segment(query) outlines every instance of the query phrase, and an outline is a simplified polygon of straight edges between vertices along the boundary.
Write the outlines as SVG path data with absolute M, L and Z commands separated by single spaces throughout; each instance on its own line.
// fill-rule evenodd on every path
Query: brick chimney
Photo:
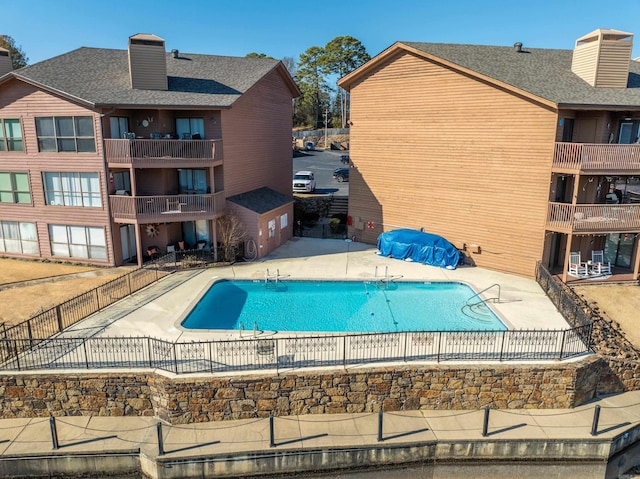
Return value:
M 572 71 L 592 86 L 596 87 L 617 88 L 627 88 L 633 38 L 633 34 L 616 30 L 606 29 L 598 29 L 576 40 L 572 62 Z
M 137 34 L 130 37 L 128 50 L 131 87 L 135 89 L 168 90 L 168 84 L 166 62 L 165 41 L 161 38 L 151 34 Z
M 7 73 L 13 70 L 11 58 L 9 50 L 0 47 L 0 77 Z

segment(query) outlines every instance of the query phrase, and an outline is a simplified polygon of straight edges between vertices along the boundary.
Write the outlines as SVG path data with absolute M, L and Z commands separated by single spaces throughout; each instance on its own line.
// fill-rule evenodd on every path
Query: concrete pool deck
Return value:
M 533 330 L 562 330 L 570 327 L 535 280 L 469 266 L 465 266 L 452 270 L 388 258 L 376 254 L 376 248 L 370 245 L 339 240 L 324 240 L 309 238 L 294 238 L 262 260 L 206 269 L 175 273 L 95 314 L 62 333 L 64 337 L 91 336 L 149 336 L 175 342 L 209 339 L 235 339 L 239 337 L 239 331 L 219 331 L 186 330 L 180 326 L 180 322 L 210 283 L 217 278 L 256 280 L 263 280 L 268 270 L 271 275 L 277 272 L 286 279 L 369 280 L 375 280 L 376 268 L 380 277 L 387 272 L 392 279 L 428 281 L 454 281 L 469 284 L 477 293 L 489 288 L 481 297 L 485 299 L 496 297 L 500 286 L 500 303 L 489 302 L 490 307 L 510 329 Z

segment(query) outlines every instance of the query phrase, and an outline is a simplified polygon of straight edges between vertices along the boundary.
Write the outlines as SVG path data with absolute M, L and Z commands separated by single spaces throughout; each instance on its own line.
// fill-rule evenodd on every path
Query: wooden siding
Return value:
M 48 224 L 78 225 L 104 227 L 107 246 L 107 260 L 99 261 L 67 258 L 63 260 L 113 265 L 114 261 L 106 186 L 99 113 L 45 92 L 17 80 L 11 80 L 0 87 L 0 118 L 19 118 L 21 122 L 25 152 L 0 152 L 0 171 L 25 171 L 29 173 L 32 205 L 0 204 L 0 218 L 7 221 L 20 221 L 36 223 L 41 258 L 64 259 L 51 256 L 48 228 Z M 94 131 L 96 147 L 96 153 L 55 153 L 47 152 L 39 153 L 35 127 L 35 118 L 45 116 L 92 116 L 94 120 Z M 71 207 L 46 205 L 45 201 L 42 172 L 91 172 L 98 173 L 102 187 L 102 207 Z
M 622 88 L 627 87 L 632 46 L 632 42 L 624 40 L 603 40 L 598 37 L 596 41 L 578 44 L 574 49 L 572 63 L 572 71 L 592 86 L 599 87 Z
M 291 185 L 292 171 L 292 97 L 289 89 L 278 72 L 274 71 L 264 78 L 241 97 L 233 106 L 231 110 L 222 111 L 222 123 L 224 147 L 224 189 L 228 197 L 266 186 L 283 194 L 292 195 Z
M 599 42 L 590 42 L 578 45 L 574 48 L 572 62 L 572 71 L 592 86 L 594 86 L 596 79 L 596 75 L 599 47 Z
M 632 43 L 628 41 L 603 41 L 600 51 L 595 87 L 626 88 L 628 80 L 631 55 Z
M 137 89 L 168 90 L 168 81 L 166 63 L 167 60 L 164 45 L 164 41 L 161 45 L 151 45 L 129 44 L 129 65 L 130 71 L 131 87 Z
M 355 167 L 351 177 L 349 211 L 354 224 L 349 233 L 359 240 L 374 244 L 381 231 L 407 227 L 442 235 L 458 247 L 467 246 L 468 263 L 526 276 L 534 276 L 536 261 L 542 257 L 557 117 L 556 112 L 511 93 L 409 54 L 404 53 L 390 59 L 351 88 L 351 159 Z M 366 227 L 370 220 L 376 225 L 372 230 Z
M 247 234 L 245 241 L 245 253 L 247 252 L 246 246 L 251 239 L 255 242 L 257 250 L 257 258 L 262 258 L 289 240 L 293 235 L 293 203 L 282 206 L 271 211 L 261 215 L 253 211 L 231 202 L 227 202 L 227 207 L 229 211 L 236 215 L 241 222 L 245 225 L 245 230 Z M 275 220 L 276 224 L 275 237 L 269 237 L 268 224 L 270 220 Z M 288 218 L 288 225 L 281 229 L 280 219 L 283 214 L 287 214 Z

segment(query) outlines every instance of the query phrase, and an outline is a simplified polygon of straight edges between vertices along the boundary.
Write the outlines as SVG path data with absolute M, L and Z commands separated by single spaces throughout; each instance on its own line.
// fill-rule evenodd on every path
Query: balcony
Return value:
M 131 196 L 110 195 L 109 199 L 112 217 L 115 222 L 122 223 L 148 223 L 189 221 L 215 218 L 223 213 L 225 204 L 224 191 L 213 194 L 186 195 L 142 196 L 129 197 Z
M 553 166 L 554 171 L 575 174 L 579 173 L 606 174 L 640 174 L 640 144 L 594 144 L 557 142 L 555 146 Z
M 595 233 L 636 232 L 640 231 L 640 204 L 617 204 L 613 205 L 605 204 L 590 204 L 574 205 L 563 203 L 549 203 L 547 222 L 547 229 L 565 233 Z
M 170 168 L 183 167 L 188 168 L 217 166 L 211 163 L 222 163 L 222 140 L 188 140 L 166 139 L 105 139 L 104 142 L 106 159 L 110 167 L 160 168 L 166 167 Z

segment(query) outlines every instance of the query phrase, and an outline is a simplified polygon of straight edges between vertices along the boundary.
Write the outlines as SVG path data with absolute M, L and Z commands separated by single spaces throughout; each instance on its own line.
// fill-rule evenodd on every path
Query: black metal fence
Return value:
M 591 325 L 599 317 L 575 292 L 564 283 L 560 281 L 556 281 L 551 273 L 538 261 L 536 271 L 536 279 L 538 283 L 562 315 L 572 327 Z
M 5 341 L 15 340 L 13 351 L 17 354 L 33 347 L 96 312 L 141 289 L 158 280 L 164 273 L 157 270 L 140 269 L 131 272 L 48 309 L 41 311 L 25 321 L 3 329 L 0 333 L 0 338 Z
M 328 239 L 343 239 L 347 238 L 347 224 L 309 223 L 302 222 L 294 231 L 295 234 L 302 237 L 306 237 Z
M 590 352 L 589 343 L 584 340 L 591 337 L 591 325 L 565 330 L 462 331 L 458 332 L 437 331 L 330 335 L 263 339 L 258 336 L 250 339 L 192 342 L 174 342 L 146 337 L 112 337 L 25 339 L 0 339 L 0 357 L 3 370 L 135 368 L 155 368 L 178 374 L 261 369 L 281 369 L 328 366 L 342 366 L 391 361 L 442 361 L 463 360 L 467 361 L 562 360 Z
M 301 336 L 265 339 L 259 336 L 234 340 L 216 340 L 196 342 L 174 342 L 148 337 L 114 337 L 62 338 L 54 336 L 86 317 L 150 284 L 163 275 L 159 266 L 186 260 L 177 251 L 157 260 L 154 268 L 137 270 L 38 314 L 26 321 L 0 332 L 0 370 L 139 368 L 155 368 L 178 374 L 257 369 L 282 369 L 327 366 L 343 366 L 390 361 L 411 361 L 490 360 L 501 361 L 524 360 L 562 360 L 591 352 L 593 324 L 590 308 L 586 312 L 583 302 L 568 288 L 554 280 L 545 268 L 538 264 L 537 275 L 538 282 L 573 327 L 565 330 L 451 331 L 434 331 Z M 194 259 L 206 262 L 208 252 L 204 250 Z

